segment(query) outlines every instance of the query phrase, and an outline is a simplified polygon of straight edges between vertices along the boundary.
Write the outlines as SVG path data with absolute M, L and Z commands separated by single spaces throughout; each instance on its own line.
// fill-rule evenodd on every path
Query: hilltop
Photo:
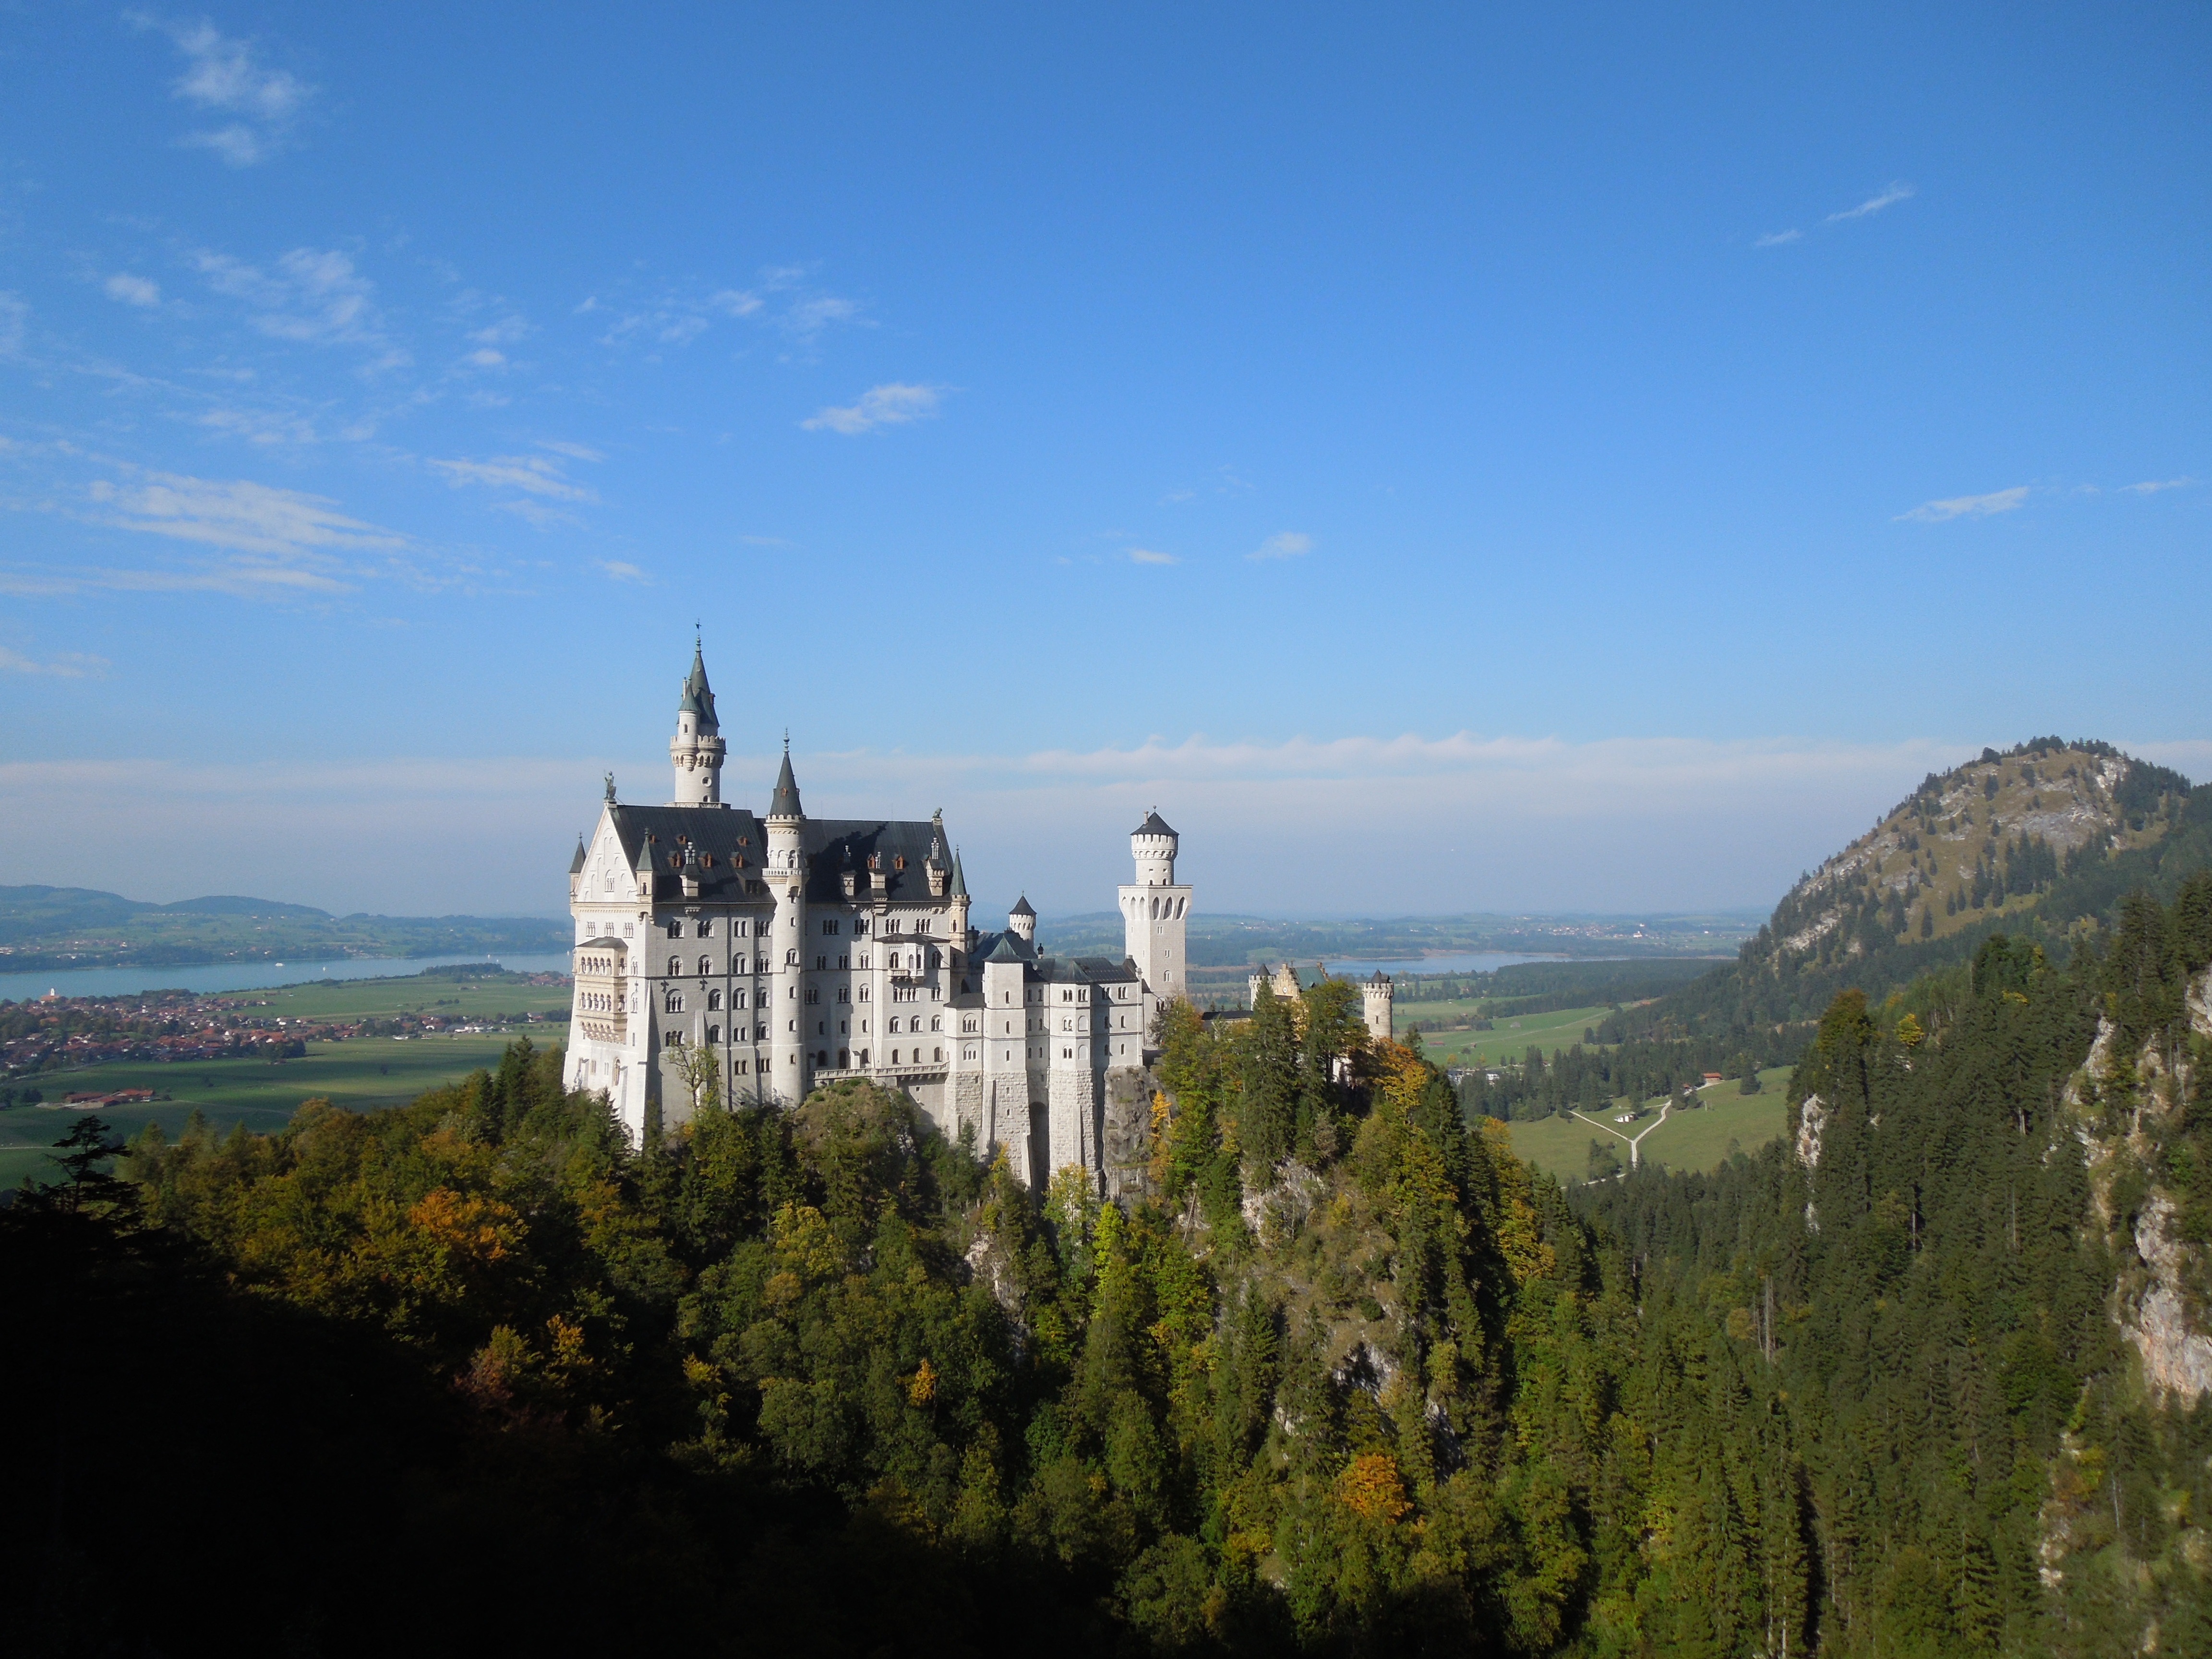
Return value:
M 2082 935 L 2106 924 L 2122 894 L 2140 886 L 2169 900 L 2189 872 L 2212 866 L 2212 787 L 2194 787 L 2182 774 L 2124 754 L 2109 743 L 2043 738 L 1934 774 L 1868 830 L 1796 883 L 1732 963 L 1647 1006 L 1607 1021 L 1601 1037 L 1776 1030 L 1815 1018 L 1836 993 L 1848 987 L 1883 996 L 1926 971 L 1969 959 L 1982 941 L 1997 932 L 2027 938 L 2062 957 Z
M 240 896 L 210 896 L 163 904 L 135 900 L 104 890 L 40 885 L 0 887 L 0 971 L 50 971 L 100 967 L 173 966 L 324 957 L 402 957 L 449 954 L 558 951 L 570 937 L 564 921 L 540 918 L 396 917 L 357 914 L 339 917 L 314 907 Z

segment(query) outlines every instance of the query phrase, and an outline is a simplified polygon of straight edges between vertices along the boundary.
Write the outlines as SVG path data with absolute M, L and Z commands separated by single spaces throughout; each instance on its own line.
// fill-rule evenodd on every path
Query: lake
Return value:
M 495 961 L 511 972 L 568 972 L 571 964 L 568 952 L 529 954 L 442 956 L 391 959 L 365 958 L 198 966 L 94 969 L 40 974 L 0 974 L 0 1001 L 23 1001 L 45 996 L 50 989 L 64 997 L 125 996 L 157 989 L 179 989 L 204 994 L 292 985 L 318 979 L 359 979 L 410 975 L 431 967 L 453 966 Z
M 1558 953 L 1462 952 L 1410 959 L 1339 959 L 1327 961 L 1324 965 L 1332 975 L 1363 981 L 1378 971 L 1394 976 L 1409 974 L 1431 975 L 1488 973 L 1504 967 L 1528 963 L 1598 959 L 1595 958 L 1571 958 Z

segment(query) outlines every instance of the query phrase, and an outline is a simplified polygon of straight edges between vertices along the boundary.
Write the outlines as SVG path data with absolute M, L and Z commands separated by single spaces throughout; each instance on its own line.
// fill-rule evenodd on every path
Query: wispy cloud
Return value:
M 938 415 L 940 400 L 939 389 L 927 386 L 905 383 L 885 383 L 863 392 L 854 405 L 825 407 L 799 424 L 806 430 L 829 430 L 848 435 L 858 434 L 879 427 L 902 424 Z
M 1854 207 L 1826 216 L 1826 222 L 1832 223 L 1869 216 L 1899 203 L 1912 198 L 1916 193 L 1915 187 L 1910 183 L 1897 180 Z
M 1291 558 L 1304 555 L 1311 550 L 1314 542 L 1309 535 L 1295 532 L 1284 532 L 1270 538 L 1246 556 L 1249 560 L 1260 561 Z
M 153 307 L 160 303 L 160 289 L 155 282 L 132 275 L 118 273 L 107 278 L 103 286 L 104 292 L 111 298 L 123 303 L 139 307 Z
M 1895 516 L 1896 520 L 1928 523 L 1945 522 L 1964 517 L 1970 518 L 1986 517 L 2009 512 L 2021 507 L 2030 493 L 2029 487 L 2021 486 L 1987 494 L 1930 501 Z
M 0 647 L 0 672 L 71 679 L 101 677 L 111 665 L 106 658 L 76 653 L 64 653 L 40 661 L 4 647 Z
M 198 417 L 197 423 L 210 429 L 263 447 L 313 444 L 319 440 L 312 421 L 289 412 L 219 406 L 205 410 Z
M 597 567 L 611 580 L 619 582 L 644 586 L 653 585 L 653 580 L 647 573 L 635 564 L 624 561 L 599 561 Z
M 550 440 L 540 440 L 536 446 L 540 448 L 576 460 L 596 463 L 605 459 L 603 453 L 583 444 L 563 441 Z
M 1771 247 L 1796 242 L 1802 240 L 1802 230 L 1793 228 L 1781 231 L 1762 234 L 1755 239 L 1754 246 L 1760 248 Z
M 558 461 L 541 455 L 495 456 L 483 460 L 432 459 L 426 464 L 457 488 L 471 484 L 512 495 L 495 505 L 542 529 L 556 523 L 574 521 L 569 515 L 544 504 L 548 501 L 592 504 L 599 499 L 592 489 L 568 479 Z
M 225 126 L 189 132 L 178 142 L 186 146 L 210 149 L 234 167 L 250 167 L 270 158 L 287 144 L 298 116 L 317 90 L 289 71 L 264 64 L 252 43 L 223 35 L 208 21 L 166 20 L 142 9 L 125 14 L 134 27 L 165 34 L 185 61 L 185 70 L 173 85 L 173 94 L 207 112 L 240 118 Z
M 2125 491 L 2143 495 L 2148 495 L 2166 490 L 2186 487 L 2194 481 L 2190 477 L 2183 477 L 2167 480 L 2142 482 L 2120 487 Z
M 1195 499 L 1198 492 L 1191 488 L 1179 488 L 1170 490 L 1162 497 L 1162 504 L 1183 504 Z
M 1176 556 L 1163 551 L 1139 547 L 1128 550 L 1127 556 L 1132 562 L 1147 565 L 1164 566 L 1178 564 L 1180 561 Z
M 299 343 L 356 345 L 371 349 L 368 368 L 373 371 L 404 367 L 410 356 L 386 338 L 376 304 L 374 283 L 358 270 L 351 257 L 343 252 L 301 247 L 283 253 L 270 270 L 213 250 L 199 249 L 190 257 L 193 267 L 215 292 L 243 303 L 252 327 L 270 337 Z

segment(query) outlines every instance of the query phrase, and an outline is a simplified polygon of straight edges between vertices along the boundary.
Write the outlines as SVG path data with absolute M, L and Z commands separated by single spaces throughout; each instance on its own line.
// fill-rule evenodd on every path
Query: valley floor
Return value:
M 1660 1105 L 1647 1102 L 1645 1115 L 1632 1125 L 1615 1126 L 1624 1137 L 1651 1129 L 1640 1146 L 1643 1158 L 1675 1170 L 1707 1170 L 1718 1167 L 1737 1149 L 1747 1154 L 1785 1131 L 1787 1120 L 1786 1089 L 1791 1068 L 1781 1067 L 1761 1072 L 1761 1093 L 1742 1096 L 1738 1081 L 1731 1079 L 1692 1096 L 1695 1107 L 1675 1106 L 1664 1123 L 1652 1128 Z M 1627 1144 L 1580 1117 L 1556 1117 L 1509 1125 L 1514 1152 L 1564 1182 L 1588 1179 L 1589 1143 L 1595 1139 L 1611 1146 L 1626 1168 Z M 1599 1115 L 1608 1121 L 1627 1104 L 1616 1099 Z

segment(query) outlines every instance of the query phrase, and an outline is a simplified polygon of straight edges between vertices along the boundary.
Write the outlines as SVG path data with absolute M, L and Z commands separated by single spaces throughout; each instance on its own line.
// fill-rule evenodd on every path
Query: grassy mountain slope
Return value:
M 1617 1015 L 1599 1031 L 1605 1042 L 1640 1036 L 1768 1031 L 1814 1019 L 1839 990 L 1855 987 L 1879 998 L 1929 970 L 1966 960 L 1995 932 L 2029 938 L 2063 955 L 2084 926 L 2105 921 L 2123 893 L 2142 886 L 2168 899 L 2189 872 L 2212 866 L 2212 787 L 2193 789 L 2181 774 L 2124 755 L 2107 744 L 2042 738 L 1927 778 L 1915 793 L 1792 888 L 1734 963 L 1649 1006 Z

